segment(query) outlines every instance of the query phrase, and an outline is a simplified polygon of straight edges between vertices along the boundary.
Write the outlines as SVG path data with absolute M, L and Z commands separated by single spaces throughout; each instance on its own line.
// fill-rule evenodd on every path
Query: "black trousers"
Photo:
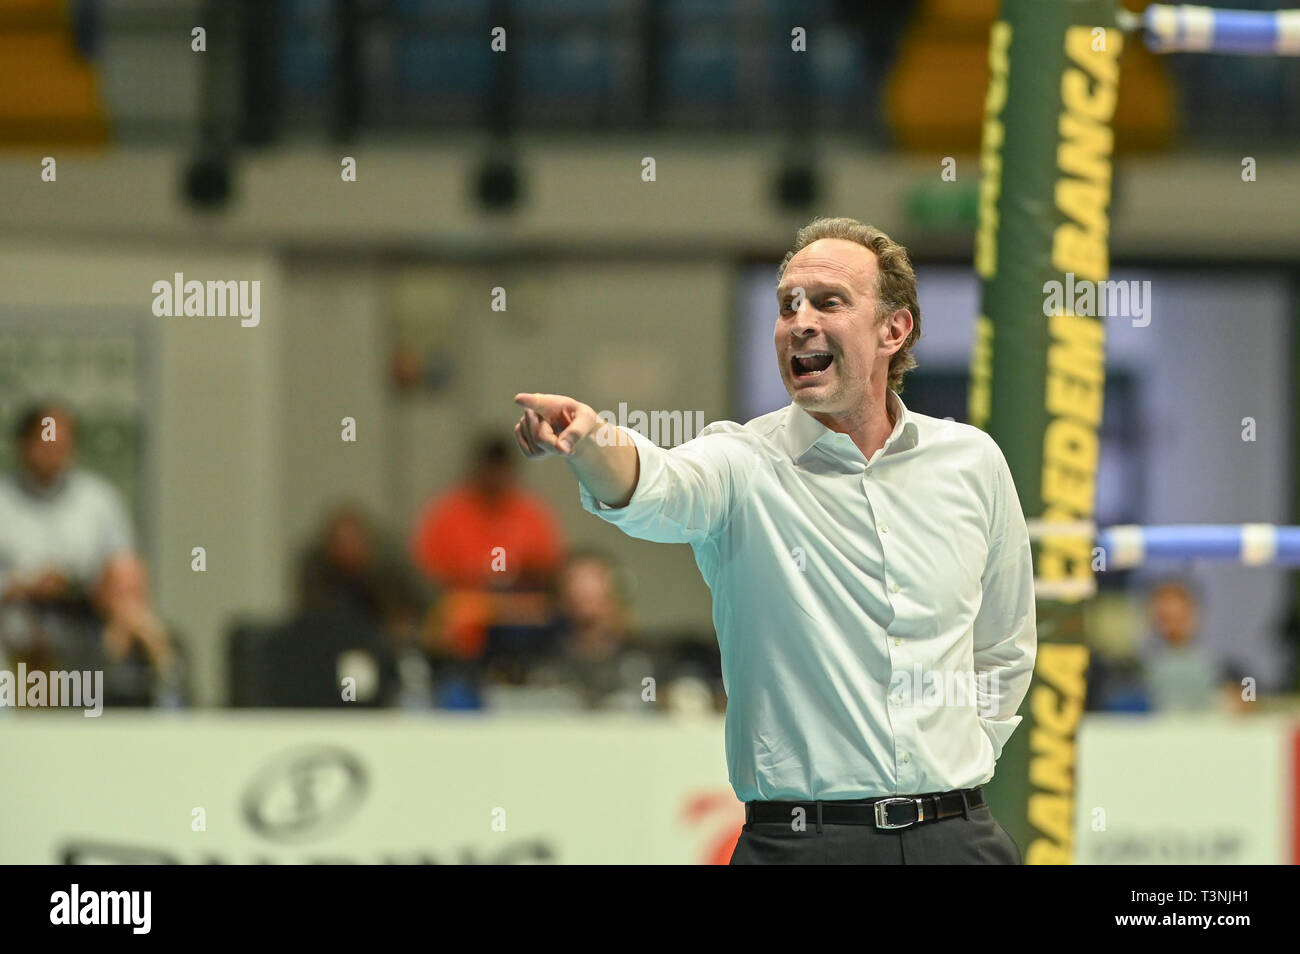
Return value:
M 1017 845 L 986 806 L 969 810 L 968 817 L 958 816 L 891 831 L 880 830 L 871 825 L 823 825 L 820 835 L 814 820 L 809 817 L 805 831 L 795 830 L 789 822 L 745 823 L 729 864 L 877 864 L 881 865 L 952 864 L 1022 864 L 1022 857 Z

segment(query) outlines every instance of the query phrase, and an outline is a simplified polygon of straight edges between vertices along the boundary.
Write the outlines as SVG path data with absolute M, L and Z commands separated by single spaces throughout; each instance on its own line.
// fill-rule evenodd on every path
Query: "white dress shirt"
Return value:
M 48 487 L 37 486 L 21 472 L 0 476 L 0 589 L 16 576 L 32 576 L 47 569 L 55 569 L 76 583 L 87 587 L 94 583 L 111 555 L 133 549 L 130 517 L 115 488 L 105 478 L 86 470 L 72 469 L 63 473 Z
M 579 488 L 584 508 L 639 539 L 690 545 L 710 590 L 728 700 L 725 736 L 730 782 L 741 801 L 847 799 L 940 792 L 980 785 L 991 779 L 1001 749 L 1021 719 L 1015 714 L 1029 687 L 1036 649 L 1033 571 L 1025 521 L 1007 464 L 995 441 L 975 427 L 910 412 L 892 390 L 887 398 L 896 423 L 886 443 L 867 460 L 847 435 L 831 431 L 795 404 L 745 423 L 716 422 L 679 447 L 663 450 L 639 433 L 625 428 L 640 453 L 639 480 L 629 504 L 616 510 Z

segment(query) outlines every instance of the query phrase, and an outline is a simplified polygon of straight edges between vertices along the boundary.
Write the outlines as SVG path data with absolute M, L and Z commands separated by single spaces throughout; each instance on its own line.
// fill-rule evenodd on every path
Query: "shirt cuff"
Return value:
M 630 500 L 625 506 L 618 508 L 612 507 L 600 501 L 579 481 L 580 502 L 585 510 L 616 526 L 631 522 L 643 510 L 652 488 L 665 466 L 659 456 L 664 452 L 646 437 L 631 428 L 619 427 L 620 432 L 630 437 L 637 450 L 639 462 L 637 484 Z
M 992 720 L 979 718 L 980 725 L 991 743 L 995 761 L 999 758 L 1005 744 L 1022 720 L 1022 716 L 1016 715 L 1006 720 Z

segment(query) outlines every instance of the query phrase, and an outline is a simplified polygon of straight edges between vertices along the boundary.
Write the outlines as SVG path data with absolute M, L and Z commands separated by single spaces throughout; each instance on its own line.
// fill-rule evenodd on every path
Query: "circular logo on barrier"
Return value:
M 242 808 L 245 819 L 254 830 L 268 839 L 290 841 L 321 836 L 340 825 L 357 811 L 365 796 L 368 785 L 367 776 L 359 760 L 342 748 L 323 746 L 292 751 L 276 758 L 257 775 L 244 792 Z

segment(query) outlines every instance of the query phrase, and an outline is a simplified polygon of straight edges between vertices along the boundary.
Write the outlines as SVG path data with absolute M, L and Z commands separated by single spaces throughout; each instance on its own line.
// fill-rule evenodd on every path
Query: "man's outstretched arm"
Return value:
M 617 426 L 601 419 L 591 407 L 567 396 L 550 394 L 520 393 L 513 400 L 526 410 L 515 428 L 516 440 L 526 457 L 539 458 L 553 454 L 564 458 L 581 484 L 601 503 L 614 508 L 624 508 L 635 494 L 640 471 L 639 455 L 635 442 L 619 435 Z

